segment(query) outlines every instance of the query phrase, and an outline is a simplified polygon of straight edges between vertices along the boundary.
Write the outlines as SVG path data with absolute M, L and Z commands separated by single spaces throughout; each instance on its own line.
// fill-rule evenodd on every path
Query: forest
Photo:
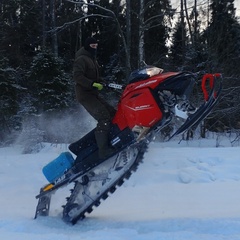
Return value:
M 140 68 L 145 64 L 152 65 L 162 68 L 166 71 L 190 71 L 199 75 L 199 80 L 204 73 L 221 73 L 223 77 L 223 89 L 220 103 L 203 123 L 204 131 L 229 132 L 239 133 L 240 124 L 240 22 L 237 16 L 234 0 L 211 0 L 207 1 L 197 0 L 190 1 L 180 0 L 177 7 L 173 7 L 170 0 L 48 0 L 0 0 L 0 105 L 0 146 L 11 144 L 17 139 L 27 146 L 33 146 L 44 141 L 56 143 L 69 143 L 84 134 L 89 124 L 83 117 L 83 111 L 75 99 L 74 84 L 72 77 L 72 70 L 75 53 L 80 48 L 87 37 L 94 36 L 98 39 L 99 43 L 97 58 L 101 68 L 101 75 L 107 81 L 122 84 L 127 83 L 129 74 L 134 70 Z M 103 91 L 109 101 L 115 105 L 119 96 L 113 92 Z M 29 147 L 26 152 L 34 150 Z

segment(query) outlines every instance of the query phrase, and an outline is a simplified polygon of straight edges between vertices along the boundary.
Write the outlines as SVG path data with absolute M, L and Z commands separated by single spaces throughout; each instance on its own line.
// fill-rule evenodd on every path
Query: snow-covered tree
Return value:
M 185 25 L 181 21 L 181 19 L 180 18 L 177 22 L 175 27 L 174 28 L 173 33 L 170 50 L 170 64 L 172 69 L 182 69 L 184 66 L 185 59 L 186 55 L 187 43 L 187 33 Z
M 55 58 L 52 53 L 44 52 L 40 52 L 34 59 L 30 68 L 28 79 L 28 88 L 34 100 L 34 105 L 39 113 L 47 111 L 60 111 L 65 108 L 70 106 L 71 101 L 71 94 L 72 90 L 71 87 L 72 85 L 70 76 L 64 72 L 63 61 L 59 58 Z
M 240 25 L 236 17 L 235 13 L 234 0 L 212 0 L 211 7 L 212 11 L 212 15 L 209 27 L 207 29 L 206 35 L 208 47 L 209 54 L 211 62 L 211 67 L 218 71 L 224 71 L 225 74 L 240 74 L 240 69 L 232 66 L 240 66 Z
M 8 62 L 5 58 L 0 61 L 0 93 L 1 91 L 0 100 L 0 126 L 1 130 L 0 137 L 0 142 L 4 142 L 9 136 L 13 130 L 18 128 L 20 123 L 19 119 L 17 119 L 17 114 L 19 107 L 18 97 L 19 91 L 22 91 L 22 87 L 18 84 L 19 78 L 18 72 L 14 69 L 6 66 Z

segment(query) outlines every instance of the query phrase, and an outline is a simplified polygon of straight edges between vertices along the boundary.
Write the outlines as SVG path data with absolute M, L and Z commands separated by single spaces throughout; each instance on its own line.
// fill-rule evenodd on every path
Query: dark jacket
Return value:
M 77 99 L 80 103 L 85 100 L 92 94 L 97 94 L 97 89 L 93 87 L 92 86 L 93 82 L 97 82 L 99 79 L 99 66 L 95 58 L 86 50 L 85 50 L 83 46 L 76 54 L 73 69 L 73 77 L 76 85 L 75 86 L 76 95 Z

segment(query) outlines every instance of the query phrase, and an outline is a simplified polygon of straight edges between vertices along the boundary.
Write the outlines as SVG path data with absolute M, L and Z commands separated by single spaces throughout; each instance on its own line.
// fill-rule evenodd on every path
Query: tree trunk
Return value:
M 182 36 L 182 49 L 185 49 L 185 40 L 184 25 L 184 15 L 183 4 L 183 0 L 181 0 L 181 19 L 182 33 L 181 32 Z
M 42 37 L 43 35 L 42 42 L 42 48 L 44 49 L 46 45 L 46 4 L 45 0 L 42 0 Z
M 131 3 L 130 5 L 131 1 L 132 0 L 126 0 L 126 28 L 127 26 L 126 31 L 126 37 L 127 51 L 129 55 L 129 59 L 131 59 Z M 129 73 L 128 74 L 129 76 Z
M 56 27 L 56 23 L 55 8 L 56 10 L 55 5 L 55 0 L 51 0 L 50 3 L 50 9 L 52 30 L 52 51 L 55 57 L 58 57 L 58 49 L 57 34 L 55 29 Z
M 184 0 L 185 11 L 187 23 L 188 23 L 189 31 L 191 42 L 194 43 L 193 36 L 191 28 L 191 25 L 189 19 L 187 6 L 187 2 L 188 1 Z
M 145 65 L 145 61 L 144 46 L 144 0 L 140 0 L 140 5 L 139 22 L 139 44 L 138 48 L 139 60 L 138 66 L 141 67 L 143 67 Z
M 197 0 L 195 0 L 194 11 L 195 18 L 194 19 L 194 45 L 196 45 L 197 37 Z

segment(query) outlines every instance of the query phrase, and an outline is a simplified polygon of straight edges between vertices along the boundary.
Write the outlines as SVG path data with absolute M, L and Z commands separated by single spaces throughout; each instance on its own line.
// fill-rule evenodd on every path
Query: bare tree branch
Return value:
M 58 30 L 58 32 L 63 30 L 67 27 L 71 25 L 84 19 L 86 19 L 92 17 L 99 17 L 108 18 L 112 18 L 112 17 L 99 14 L 90 14 L 92 15 L 87 15 L 76 19 L 72 21 L 65 23 L 61 26 L 56 27 L 53 29 L 45 32 L 50 33 L 57 32 Z
M 118 32 L 119 32 L 122 39 L 125 53 L 126 57 L 126 66 L 128 69 L 129 71 L 131 68 L 130 61 L 129 57 L 128 50 L 125 38 L 119 22 L 114 12 L 108 9 L 98 5 L 99 4 L 91 3 L 85 3 L 84 1 L 80 1 L 66 0 L 68 2 L 75 4 L 80 4 L 92 7 L 96 7 L 106 12 L 111 14 L 113 19 L 116 21 L 117 25 Z M 97 16 L 93 14 L 90 15 L 86 15 L 85 18 L 90 17 Z M 105 15 L 98 15 L 102 17 Z M 108 17 L 110 16 L 106 16 L 104 17 Z

